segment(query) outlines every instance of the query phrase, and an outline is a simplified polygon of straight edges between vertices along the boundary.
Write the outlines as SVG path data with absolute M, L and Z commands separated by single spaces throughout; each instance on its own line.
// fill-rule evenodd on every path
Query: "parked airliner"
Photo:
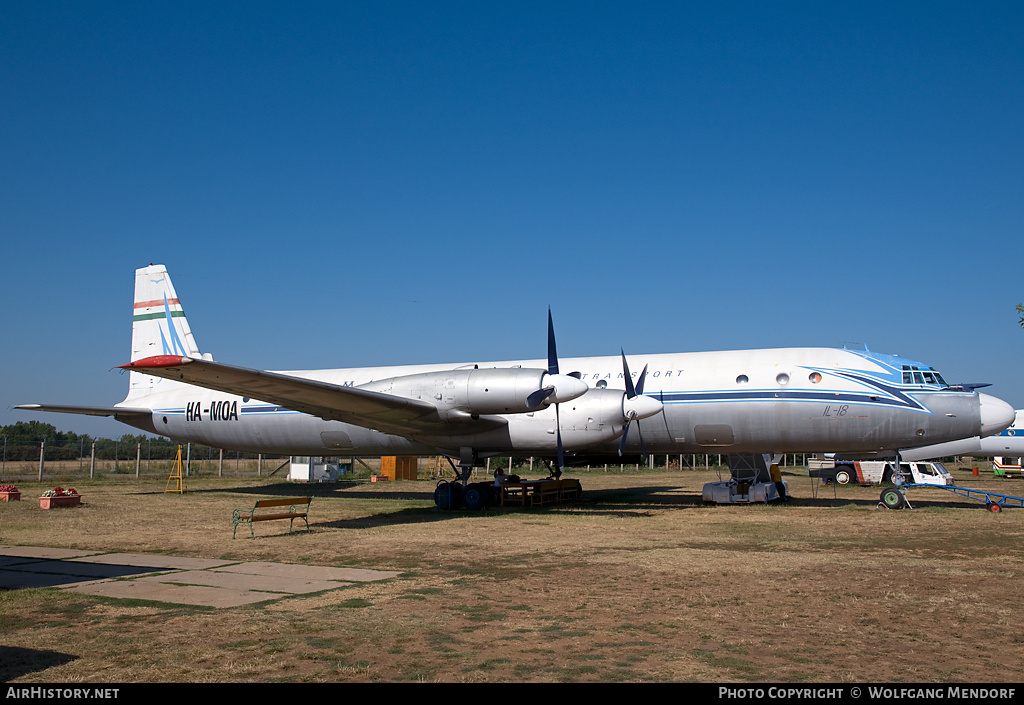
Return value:
M 874 455 L 999 432 L 1014 422 L 1014 410 L 1006 402 L 966 387 L 949 386 L 937 371 L 915 360 L 863 350 L 804 348 L 632 355 L 638 374 L 630 371 L 626 355 L 558 360 L 549 311 L 547 360 L 270 372 L 227 365 L 201 353 L 164 265 L 152 265 L 136 270 L 132 344 L 128 395 L 122 402 L 103 408 L 31 403 L 18 409 L 111 416 L 129 425 L 182 442 L 199 442 L 220 448 L 287 455 L 444 455 L 458 460 L 464 483 L 472 467 L 493 454 L 550 458 L 557 473 L 566 462 L 637 454 L 840 452 Z

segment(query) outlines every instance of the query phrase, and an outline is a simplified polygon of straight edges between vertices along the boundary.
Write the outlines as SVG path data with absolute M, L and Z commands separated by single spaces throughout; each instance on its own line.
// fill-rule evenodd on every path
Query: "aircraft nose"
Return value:
M 984 437 L 998 433 L 1011 425 L 1014 421 L 1015 411 L 1011 405 L 1000 399 L 983 393 L 979 393 L 981 429 L 980 435 Z

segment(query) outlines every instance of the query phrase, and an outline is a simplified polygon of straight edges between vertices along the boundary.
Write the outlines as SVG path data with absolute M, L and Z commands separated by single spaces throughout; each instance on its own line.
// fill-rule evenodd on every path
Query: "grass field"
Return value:
M 228 609 L 98 598 L 51 588 L 0 591 L 0 680 L 7 682 L 371 682 L 597 682 L 684 681 L 721 682 L 1016 682 L 1024 650 L 1021 626 L 1024 615 L 1024 508 L 991 513 L 984 506 L 938 490 L 911 490 L 912 511 L 877 509 L 880 488 L 813 487 L 799 467 L 786 474 L 794 500 L 788 505 L 708 506 L 701 503 L 701 484 L 718 477 L 714 472 L 579 473 L 585 496 L 577 505 L 534 509 L 439 512 L 432 503 L 433 481 L 296 485 L 278 478 L 192 477 L 187 494 L 164 493 L 165 478 L 74 480 L 85 501 L 79 508 L 43 511 L 33 499 L 52 484 L 20 483 L 22 502 L 0 503 L 0 544 L 157 553 L 245 561 L 273 561 L 402 571 L 397 579 Z M 256 540 L 231 538 L 231 512 L 262 496 L 314 493 L 309 533 L 289 533 L 283 521 L 258 525 Z M 958 484 L 1024 496 L 1024 481 L 954 471 Z

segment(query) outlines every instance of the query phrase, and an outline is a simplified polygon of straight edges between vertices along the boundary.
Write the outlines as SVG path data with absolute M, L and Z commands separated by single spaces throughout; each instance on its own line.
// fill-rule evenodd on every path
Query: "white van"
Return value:
M 892 483 L 894 463 L 887 461 L 835 461 L 828 459 L 809 459 L 808 475 L 843 484 L 855 482 L 863 486 L 875 485 L 887 482 Z M 915 462 L 899 464 L 903 475 L 902 484 L 926 484 L 947 486 L 955 484 L 954 478 L 940 462 Z

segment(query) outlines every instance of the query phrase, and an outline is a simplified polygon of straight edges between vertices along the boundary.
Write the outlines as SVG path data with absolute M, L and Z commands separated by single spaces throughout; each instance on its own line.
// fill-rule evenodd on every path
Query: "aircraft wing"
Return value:
M 163 355 L 146 358 L 120 366 L 121 368 L 272 403 L 328 420 L 334 420 L 401 435 L 424 433 L 450 432 L 457 429 L 461 432 L 483 431 L 505 425 L 506 421 L 500 417 L 490 416 L 454 421 L 442 418 L 433 404 L 419 400 L 277 373 L 240 367 L 196 358 Z
M 113 406 L 109 407 L 81 406 L 35 404 L 15 405 L 16 409 L 77 414 L 110 417 L 108 416 L 118 417 L 143 416 L 148 417 L 152 415 L 152 410 L 148 408 L 138 408 Z

